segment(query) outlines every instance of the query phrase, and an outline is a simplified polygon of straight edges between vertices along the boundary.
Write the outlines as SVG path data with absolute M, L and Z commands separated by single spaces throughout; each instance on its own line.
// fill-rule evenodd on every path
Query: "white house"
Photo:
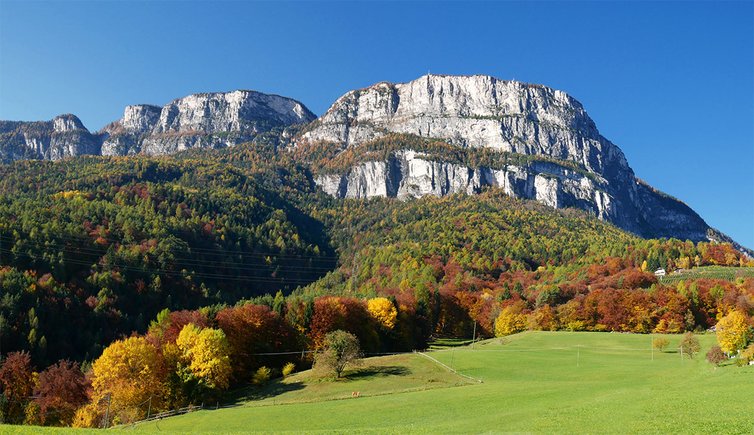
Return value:
M 664 268 L 659 268 L 654 272 L 655 276 L 660 277 L 662 277 L 666 275 L 666 272 Z

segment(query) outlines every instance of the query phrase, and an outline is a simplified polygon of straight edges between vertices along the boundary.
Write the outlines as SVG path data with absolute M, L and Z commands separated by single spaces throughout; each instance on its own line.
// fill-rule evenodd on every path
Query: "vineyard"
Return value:
M 754 277 L 754 267 L 736 267 L 714 266 L 702 266 L 676 273 L 672 273 L 662 278 L 664 284 L 676 283 L 683 280 L 704 279 L 719 279 L 731 281 L 741 278 L 749 278 Z

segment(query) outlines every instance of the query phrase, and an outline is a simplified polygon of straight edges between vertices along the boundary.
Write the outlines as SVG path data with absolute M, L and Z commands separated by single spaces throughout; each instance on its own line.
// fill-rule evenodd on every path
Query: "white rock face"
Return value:
M 123 117 L 120 122 L 121 126 L 128 131 L 142 133 L 146 132 L 154 128 L 158 121 L 162 110 L 159 106 L 145 105 L 130 105 L 125 108 Z
M 311 122 L 315 117 L 303 104 L 288 98 L 251 91 L 240 90 L 226 93 L 208 93 L 191 95 L 174 101 L 163 107 L 140 105 L 126 107 L 123 118 L 107 126 L 102 133 L 104 137 L 102 148 L 103 155 L 152 154 L 168 154 L 192 148 L 217 148 L 231 146 L 252 140 L 258 134 L 279 127 Z
M 503 168 L 471 168 L 416 154 L 409 148 L 392 153 L 386 162 L 361 162 L 343 174 L 318 174 L 314 180 L 329 194 L 340 197 L 392 196 L 402 198 L 477 192 L 485 186 L 499 187 L 512 196 L 537 200 L 554 208 L 574 207 L 586 210 L 623 228 L 643 236 L 688 238 L 694 240 L 705 240 L 709 227 L 699 216 L 684 204 L 638 183 L 621 150 L 601 135 L 581 104 L 563 92 L 542 86 L 502 80 L 487 76 L 449 76 L 427 75 L 411 82 L 399 84 L 382 83 L 344 94 L 296 142 L 329 143 L 342 149 L 359 145 L 395 132 L 440 140 L 462 148 L 485 148 L 576 163 L 587 172 L 577 172 L 562 164 L 536 160 L 524 166 L 509 165 Z
M 614 145 L 602 137 L 580 103 L 563 92 L 542 86 L 501 80 L 488 76 L 451 76 L 427 75 L 411 82 L 399 84 L 380 83 L 365 89 L 352 91 L 339 98 L 317 122 L 316 126 L 303 135 L 303 139 L 312 142 L 330 142 L 342 147 L 366 142 L 393 132 L 441 139 L 461 147 L 482 147 L 529 155 L 543 155 L 576 162 L 593 172 L 602 173 L 611 165 L 621 170 L 628 167 L 623 153 Z
M 400 199 L 418 198 L 427 195 L 441 196 L 457 193 L 474 194 L 486 187 L 499 187 L 513 197 L 537 200 L 553 207 L 581 207 L 604 219 L 615 218 L 610 195 L 605 190 L 606 184 L 603 180 L 596 182 L 585 176 L 566 169 L 542 173 L 538 169 L 509 166 L 503 169 L 478 168 L 472 169 L 462 165 L 433 161 L 419 153 L 405 150 L 393 153 L 387 161 L 368 162 L 360 163 L 344 174 L 322 174 L 315 176 L 315 181 L 327 193 L 333 196 L 348 198 L 368 198 L 378 196 L 396 197 Z
M 26 122 L 0 121 L 0 161 L 5 162 L 23 159 L 39 159 L 54 160 L 88 154 L 99 154 L 100 150 L 99 141 L 84 126 L 76 116 L 68 114 L 56 117 L 50 121 Z

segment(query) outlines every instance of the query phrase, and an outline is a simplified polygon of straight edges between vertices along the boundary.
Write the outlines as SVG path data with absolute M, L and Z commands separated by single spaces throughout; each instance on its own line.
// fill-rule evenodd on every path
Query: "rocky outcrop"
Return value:
M 365 89 L 352 91 L 339 98 L 302 138 L 311 142 L 330 142 L 342 147 L 368 142 L 389 133 L 405 133 L 425 137 L 442 139 L 459 147 L 488 148 L 520 154 L 549 156 L 557 159 L 573 161 L 596 173 L 619 172 L 629 167 L 621 150 L 601 136 L 581 104 L 563 92 L 542 86 L 501 80 L 488 76 L 450 76 L 428 75 L 404 84 L 380 83 Z
M 253 140 L 257 135 L 279 128 L 310 122 L 316 118 L 302 103 L 289 98 L 250 91 L 241 90 L 225 93 L 208 93 L 191 95 L 174 101 L 163 107 L 148 105 L 137 105 L 127 106 L 121 119 L 110 124 L 96 134 L 90 133 L 74 115 L 62 115 L 48 122 L 26 122 L 0 121 L 0 160 L 6 162 L 24 159 L 44 159 L 53 160 L 87 154 L 103 155 L 168 154 L 192 148 L 217 148 L 226 147 Z
M 302 104 L 289 98 L 255 92 L 239 90 L 227 93 L 208 93 L 191 95 L 174 101 L 163 107 L 140 105 L 126 107 L 123 118 L 109 125 L 101 132 L 104 138 L 102 149 L 102 155 L 151 154 L 169 154 L 192 148 L 222 148 L 253 140 L 260 133 L 269 131 L 274 128 L 310 122 L 316 117 Z
M 28 122 L 10 121 L 0 121 L 0 161 L 5 162 L 24 159 L 39 159 L 56 160 L 68 157 L 89 154 L 100 154 L 100 144 L 98 138 L 90 133 L 76 116 L 67 114 L 58 116 L 49 121 Z
M 487 76 L 449 76 L 427 75 L 408 83 L 379 83 L 368 88 L 349 92 L 340 98 L 297 139 L 297 143 L 328 143 L 340 149 L 359 146 L 396 133 L 439 139 L 459 148 L 485 148 L 507 153 L 542 157 L 547 161 L 489 167 L 447 163 L 436 157 L 424 156 L 409 147 L 392 153 L 386 161 L 361 161 L 342 173 L 318 173 L 314 180 L 329 194 L 340 197 L 392 196 L 402 198 L 477 192 L 486 186 L 498 187 L 515 197 L 534 199 L 556 208 L 575 207 L 586 210 L 627 230 L 646 237 L 675 237 L 694 240 L 707 240 L 711 229 L 696 213 L 683 203 L 651 188 L 637 179 L 620 149 L 602 136 L 580 103 L 563 92 L 542 86 L 502 80 Z M 575 165 L 582 170 L 576 171 L 569 167 Z
M 513 197 L 537 200 L 554 208 L 575 207 L 584 209 L 603 219 L 612 220 L 618 219 L 610 196 L 607 192 L 606 181 L 587 176 L 552 163 L 537 162 L 525 167 L 511 165 L 501 169 L 485 167 L 471 168 L 464 165 L 434 161 L 428 156 L 409 150 L 403 150 L 391 154 L 387 161 L 372 161 L 360 163 L 343 174 L 318 174 L 314 180 L 327 193 L 334 196 L 348 198 L 367 198 L 377 196 L 396 197 L 402 199 L 413 198 L 429 195 L 441 196 L 457 193 L 475 194 L 487 187 L 498 187 Z

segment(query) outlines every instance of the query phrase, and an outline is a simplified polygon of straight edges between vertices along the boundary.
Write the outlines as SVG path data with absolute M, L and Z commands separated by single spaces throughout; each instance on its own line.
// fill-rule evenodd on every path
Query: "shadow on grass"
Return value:
M 455 347 L 466 346 L 472 343 L 472 340 L 467 339 L 447 338 L 439 338 L 430 342 L 428 347 L 435 350 L 439 349 L 450 348 Z
M 344 379 L 353 380 L 369 379 L 369 378 L 393 376 L 403 376 L 411 374 L 411 370 L 406 367 L 400 366 L 382 366 L 378 367 L 368 367 L 349 372 L 344 377 Z
M 241 404 L 244 402 L 255 400 L 260 400 L 278 396 L 287 392 L 300 390 L 305 387 L 303 382 L 282 383 L 282 380 L 276 380 L 263 387 L 250 387 L 236 392 L 229 398 L 233 404 Z

